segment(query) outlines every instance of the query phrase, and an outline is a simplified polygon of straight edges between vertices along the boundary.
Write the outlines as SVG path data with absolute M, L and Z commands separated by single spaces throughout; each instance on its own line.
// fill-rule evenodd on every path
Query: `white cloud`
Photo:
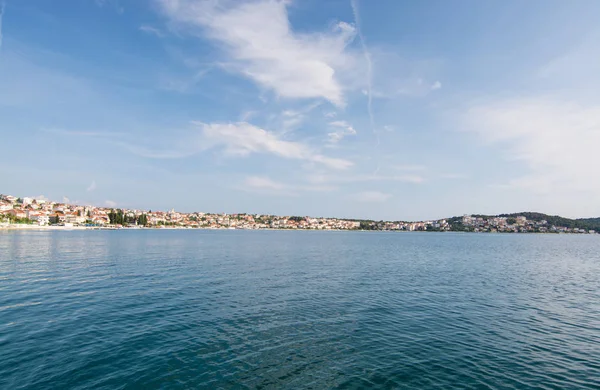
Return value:
M 97 187 L 95 180 L 94 179 L 88 187 L 87 187 L 86 191 L 89 192 L 94 191 Z
M 232 69 L 251 79 L 263 87 L 273 90 L 280 96 L 290 98 L 323 98 L 339 106 L 344 106 L 343 88 L 337 73 L 353 62 L 346 50 L 347 45 L 354 39 L 356 32 L 352 25 L 342 22 L 336 23 L 331 31 L 319 33 L 298 33 L 293 30 L 288 19 L 288 1 L 260 0 L 242 3 L 219 1 L 199 2 L 188 0 L 158 0 L 166 16 L 179 27 L 186 29 L 193 34 L 207 36 L 212 39 L 228 54 L 230 62 L 226 64 L 228 69 Z
M 210 146 L 224 146 L 226 154 L 233 155 L 244 156 L 254 153 L 269 153 L 283 158 L 303 160 L 320 164 L 336 169 L 344 169 L 354 165 L 349 161 L 342 159 L 326 157 L 312 150 L 303 143 L 282 140 L 277 135 L 252 125 L 246 122 L 223 124 L 215 123 L 211 124 L 195 123 L 202 127 L 203 136 Z
M 208 124 L 200 122 L 191 122 L 200 130 L 190 133 L 189 129 L 185 132 L 179 132 L 171 131 L 172 137 L 165 139 L 161 147 L 143 145 L 140 141 L 117 142 L 116 144 L 136 155 L 147 158 L 164 159 L 174 159 L 190 157 L 212 148 L 222 148 L 227 156 L 247 156 L 255 153 L 270 154 L 283 158 L 298 160 L 318 164 L 335 169 L 347 169 L 354 164 L 350 161 L 339 158 L 327 157 L 300 141 L 288 141 L 283 139 L 282 135 L 262 129 L 246 122 L 230 123 L 214 123 Z
M 71 202 L 69 198 L 65 196 L 63 196 L 62 200 L 62 204 L 63 203 L 67 204 Z
M 109 200 L 107 200 L 104 202 L 107 207 L 116 207 L 117 205 L 117 203 L 113 201 Z
M 155 27 L 147 25 L 141 25 L 139 28 L 139 30 L 148 34 L 154 35 L 158 37 L 164 37 L 165 35 L 161 30 Z
M 356 135 L 357 133 L 355 129 L 351 125 L 345 121 L 334 121 L 329 123 L 330 127 L 331 126 L 337 129 L 332 132 L 328 133 L 329 143 L 336 144 L 340 141 L 347 136 L 352 135 Z
M 351 199 L 362 202 L 384 202 L 391 198 L 391 194 L 384 193 L 376 191 L 366 191 L 351 195 Z
M 546 98 L 530 98 L 501 101 L 475 105 L 466 114 L 466 129 L 476 134 L 486 143 L 500 146 L 506 159 L 515 163 L 520 163 L 530 171 L 526 174 L 510 181 L 507 186 L 523 188 L 537 192 L 555 195 L 563 193 L 588 192 L 591 196 L 600 197 L 600 180 L 598 180 L 598 165 L 597 156 L 600 143 L 600 106 L 585 106 L 577 103 Z
M 430 88 L 432 90 L 436 90 L 441 89 L 442 85 L 440 81 L 437 81 L 433 83 Z

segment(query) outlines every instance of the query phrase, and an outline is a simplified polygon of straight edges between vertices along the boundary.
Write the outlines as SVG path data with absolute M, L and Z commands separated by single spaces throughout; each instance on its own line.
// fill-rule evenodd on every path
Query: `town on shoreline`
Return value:
M 0 195 L 0 228 L 70 228 L 95 229 L 148 228 L 258 229 L 344 230 L 415 231 L 445 231 L 524 233 L 562 233 L 595 234 L 600 233 L 600 218 L 582 219 L 576 220 L 536 213 L 509 214 L 492 216 L 473 215 L 415 222 L 397 221 L 380 221 L 334 218 L 266 215 L 256 214 L 219 214 L 198 212 L 186 213 L 171 211 L 158 211 L 89 206 L 84 206 L 29 197 L 20 198 L 10 195 Z

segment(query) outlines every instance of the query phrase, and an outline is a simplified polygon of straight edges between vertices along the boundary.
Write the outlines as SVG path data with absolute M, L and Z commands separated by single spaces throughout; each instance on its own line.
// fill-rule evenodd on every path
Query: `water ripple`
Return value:
M 112 389 L 159 388 L 322 389 L 404 388 L 527 389 L 600 388 L 600 239 L 588 236 L 353 233 L 349 232 L 77 231 L 69 232 L 0 232 L 0 389 Z

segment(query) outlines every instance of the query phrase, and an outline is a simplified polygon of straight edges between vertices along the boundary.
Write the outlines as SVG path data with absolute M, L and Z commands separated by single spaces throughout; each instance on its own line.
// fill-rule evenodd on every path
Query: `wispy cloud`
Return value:
M 364 191 L 366 192 L 361 192 L 350 196 L 351 199 L 356 201 L 363 202 L 377 203 L 384 202 L 391 198 L 392 196 L 391 194 L 379 192 L 380 191 Z
M 148 25 L 141 25 L 139 28 L 139 30 L 145 33 L 159 37 L 164 37 L 165 35 L 161 30 L 155 27 Z
M 185 77 L 174 77 L 167 75 L 162 77 L 162 80 L 159 81 L 161 88 L 167 91 L 177 92 L 182 94 L 189 93 L 193 91 L 195 86 L 205 78 L 207 74 L 213 70 L 213 66 L 207 66 L 199 70 L 194 71 L 192 75 Z
M 189 0 L 159 0 L 165 15 L 180 28 L 196 35 L 208 36 L 224 49 L 228 56 L 225 68 L 238 72 L 263 87 L 272 90 L 280 96 L 290 98 L 323 98 L 339 106 L 344 106 L 344 90 L 337 77 L 336 70 L 344 67 L 351 62 L 345 48 L 353 39 L 356 33 L 355 28 L 347 23 L 341 22 L 336 24 L 331 31 L 311 34 L 294 32 L 290 25 L 287 8 L 290 2 L 284 1 L 261 0 L 244 3 L 197 2 Z
M 87 192 L 91 192 L 95 190 L 97 187 L 96 182 L 94 179 L 87 188 L 86 190 Z
M 510 181 L 509 185 L 513 187 L 541 190 L 549 194 L 556 194 L 567 191 L 573 193 L 584 191 L 595 197 L 600 196 L 600 184 L 597 171 L 597 150 L 600 143 L 600 106 L 584 105 L 574 102 L 539 97 L 526 99 L 520 98 L 476 104 L 469 109 L 466 115 L 465 129 L 479 136 L 486 144 L 500 147 L 508 162 L 521 164 L 529 169 L 529 173 Z
M 118 142 L 120 146 L 141 157 L 161 159 L 172 159 L 189 157 L 210 149 L 221 149 L 226 156 L 243 157 L 253 154 L 268 154 L 287 159 L 298 160 L 313 163 L 333 169 L 346 169 L 352 166 L 352 162 L 344 159 L 325 156 L 303 142 L 286 140 L 280 135 L 245 122 L 229 123 L 204 123 L 195 121 L 191 123 L 195 127 L 194 131 L 183 134 L 177 139 L 162 147 L 145 146 L 139 142 Z
M 245 122 L 249 121 L 251 118 L 258 114 L 258 111 L 252 110 L 246 110 L 248 111 L 244 111 L 240 116 L 240 121 Z
M 346 121 L 335 121 L 328 123 L 331 127 L 335 128 L 335 131 L 328 133 L 329 141 L 332 144 L 336 144 L 340 141 L 347 136 L 356 135 L 357 133 L 355 129 Z
M 104 202 L 107 207 L 115 207 L 117 206 L 117 202 L 111 200 L 107 200 Z
M 301 126 L 307 119 L 312 111 L 323 103 L 320 100 L 311 104 L 305 106 L 298 109 L 286 109 L 279 115 L 274 116 L 275 119 L 272 127 L 276 127 L 279 129 L 278 134 L 283 135 L 287 133 L 295 130 Z
M 314 151 L 303 143 L 283 140 L 273 133 L 257 127 L 245 122 L 224 124 L 217 123 L 207 124 L 196 122 L 196 124 L 202 128 L 204 138 L 212 147 L 222 146 L 227 154 L 231 155 L 244 156 L 254 153 L 266 153 L 289 159 L 303 160 L 319 164 L 336 169 L 344 169 L 354 165 L 349 161 L 342 159 L 326 157 Z

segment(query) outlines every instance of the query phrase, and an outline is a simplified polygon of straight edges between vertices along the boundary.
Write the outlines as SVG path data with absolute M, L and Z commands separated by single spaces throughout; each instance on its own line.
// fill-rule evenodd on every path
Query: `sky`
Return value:
M 76 1 L 8 0 L 0 3 L 0 183 L 1 193 L 102 206 L 160 210 L 297 215 L 394 220 L 421 220 L 459 215 L 535 211 L 572 217 L 600 216 L 600 77 L 600 45 L 600 2 L 593 0 L 408 1 L 404 0 L 84 0 Z

